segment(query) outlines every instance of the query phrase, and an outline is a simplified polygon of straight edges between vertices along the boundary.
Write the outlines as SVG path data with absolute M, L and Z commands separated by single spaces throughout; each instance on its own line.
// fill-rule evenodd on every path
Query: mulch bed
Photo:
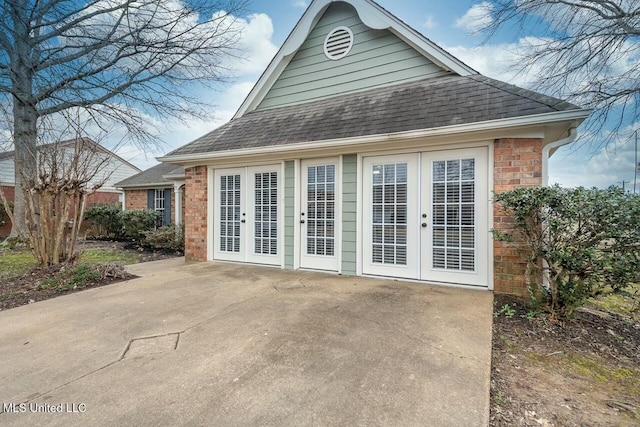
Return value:
M 575 318 L 564 323 L 552 322 L 543 318 L 527 318 L 529 311 L 516 300 L 496 295 L 494 308 L 498 310 L 508 303 L 516 312 L 511 316 L 500 315 L 494 319 L 491 394 L 491 425 L 495 426 L 640 425 L 640 324 L 615 314 L 588 309 L 578 312 Z
M 0 282 L 0 311 L 92 288 L 100 287 L 132 279 L 137 277 L 126 272 L 122 267 L 118 268 L 117 263 L 95 266 L 100 277 L 96 279 L 96 274 L 90 273 L 96 269 L 77 272 L 76 267 L 66 266 L 56 266 L 43 268 L 37 267 L 20 276 Z M 88 240 L 77 243 L 80 250 L 97 249 L 119 250 L 135 254 L 139 262 L 147 262 L 173 258 L 183 254 L 170 251 L 150 251 L 131 242 L 107 240 Z
M 67 273 L 71 273 L 74 268 L 67 266 L 54 266 L 43 268 L 35 268 L 20 277 L 0 283 L 0 311 L 53 298 L 59 296 L 74 293 L 86 289 L 99 287 L 131 279 L 137 277 L 124 271 L 118 271 L 114 277 L 102 277 L 95 279 L 89 278 L 81 283 L 73 284 L 59 283 L 69 278 Z M 48 286 L 43 284 L 51 284 Z

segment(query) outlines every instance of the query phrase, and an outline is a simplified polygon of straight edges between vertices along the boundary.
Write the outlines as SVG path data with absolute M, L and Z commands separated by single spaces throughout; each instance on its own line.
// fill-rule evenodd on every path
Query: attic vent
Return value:
M 343 58 L 349 53 L 353 46 L 354 38 L 352 31 L 346 27 L 342 26 L 336 28 L 329 33 L 324 42 L 324 52 L 327 57 L 332 60 L 337 60 Z

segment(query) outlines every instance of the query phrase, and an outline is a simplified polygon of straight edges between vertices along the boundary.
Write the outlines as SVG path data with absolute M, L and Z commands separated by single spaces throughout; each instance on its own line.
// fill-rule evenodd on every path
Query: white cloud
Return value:
M 308 6 L 306 1 L 302 0 L 292 1 L 291 5 L 296 8 L 305 8 Z
M 429 30 L 430 30 L 436 27 L 438 25 L 437 24 L 432 15 L 428 15 L 424 23 L 423 22 L 423 27 Z
M 228 65 L 232 70 L 234 75 L 238 77 L 261 73 L 268 65 L 277 52 L 279 48 L 271 41 L 274 30 L 272 19 L 266 14 L 260 13 L 248 15 L 248 19 L 236 18 L 234 23 L 235 27 L 240 33 L 240 37 L 238 45 L 242 58 L 232 59 Z
M 463 29 L 471 33 L 475 32 L 492 23 L 493 19 L 491 15 L 492 7 L 491 3 L 486 1 L 474 5 L 461 17 L 455 20 L 454 27 Z

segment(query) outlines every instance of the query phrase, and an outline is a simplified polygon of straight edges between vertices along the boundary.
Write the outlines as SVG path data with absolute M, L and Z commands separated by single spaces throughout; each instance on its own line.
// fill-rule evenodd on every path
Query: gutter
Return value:
M 573 125 L 569 130 L 569 135 L 565 138 L 546 145 L 543 147 L 542 154 L 542 186 L 546 188 L 549 184 L 549 159 L 551 156 L 551 150 L 553 150 L 571 143 L 574 142 L 577 137 L 577 128 Z

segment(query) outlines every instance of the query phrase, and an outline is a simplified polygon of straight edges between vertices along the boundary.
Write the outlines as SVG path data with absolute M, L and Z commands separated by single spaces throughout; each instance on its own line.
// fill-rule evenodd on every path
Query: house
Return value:
M 161 163 L 157 165 L 119 182 L 114 185 L 124 191 L 123 210 L 151 210 L 162 213 L 162 225 L 177 224 L 182 224 L 184 200 L 184 168 L 165 163 Z
M 114 184 L 141 171 L 140 169 L 89 138 L 84 137 L 80 142 L 88 150 L 92 151 L 95 161 L 103 163 L 100 170 L 88 185 L 104 181 L 104 185 L 97 192 L 90 195 L 87 200 L 87 207 L 100 204 L 116 204 L 121 203 L 122 193 Z M 15 194 L 15 151 L 0 152 L 0 187 L 9 201 L 13 201 Z M 80 140 L 71 139 L 54 143 L 57 149 L 67 150 L 72 154 Z M 11 230 L 10 220 L 0 225 L 0 236 L 8 236 Z M 44 144 L 39 147 L 40 150 L 53 146 L 53 144 Z
M 230 122 L 159 159 L 164 162 L 185 168 L 185 212 L 186 258 L 191 261 L 219 260 L 268 265 L 288 269 L 315 269 L 347 275 L 379 276 L 433 283 L 463 285 L 516 294 L 524 293 L 525 260 L 507 243 L 493 242 L 491 230 L 504 228 L 506 221 L 492 205 L 492 193 L 520 187 L 546 185 L 548 156 L 576 137 L 576 128 L 590 113 L 575 105 L 483 76 L 411 28 L 371 0 L 314 0 Z

